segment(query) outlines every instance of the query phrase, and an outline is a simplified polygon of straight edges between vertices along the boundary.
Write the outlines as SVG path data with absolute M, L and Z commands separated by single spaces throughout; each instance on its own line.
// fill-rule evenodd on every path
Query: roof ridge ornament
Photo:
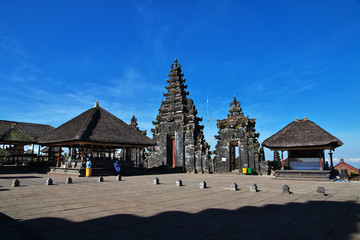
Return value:
M 296 116 L 295 120 L 297 123 L 299 121 L 297 117 Z
M 94 108 L 99 107 L 99 104 L 97 99 L 94 106 Z
M 309 120 L 305 117 L 307 116 L 304 116 L 304 121 L 305 121 Z
M 232 101 L 230 104 L 230 111 L 229 109 L 230 115 L 239 115 L 243 116 L 242 110 L 240 106 L 241 106 L 241 102 L 236 100 L 236 96 L 234 95 L 233 103 Z

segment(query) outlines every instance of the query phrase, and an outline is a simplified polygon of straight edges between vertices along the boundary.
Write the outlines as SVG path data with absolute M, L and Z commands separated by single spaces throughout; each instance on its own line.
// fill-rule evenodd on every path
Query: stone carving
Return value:
M 157 185 L 158 183 L 159 185 L 159 179 L 156 177 L 157 178 L 153 179 L 153 184 Z
M 175 185 L 178 186 L 183 186 L 182 180 L 177 180 Z
M 157 146 L 152 147 L 149 152 L 149 156 L 146 160 L 149 168 L 163 166 L 167 168 L 177 168 L 189 172 L 209 172 L 209 144 L 204 140 L 203 127 L 200 123 L 203 119 L 197 116 L 197 111 L 192 99 L 188 98 L 189 93 L 185 84 L 184 74 L 182 73 L 181 66 L 175 58 L 175 62 L 171 66 L 169 79 L 165 81 L 169 84 L 164 88 L 168 91 L 162 95 L 167 98 L 162 102 L 155 122 L 153 121 L 154 128 L 151 130 L 153 134 L 153 138 L 156 142 Z
M 200 182 L 200 189 L 204 189 L 207 188 L 207 185 L 205 181 L 201 181 L 203 182 Z
M 290 194 L 290 192 L 291 194 L 290 189 L 288 185 L 284 185 L 283 188 L 283 193 L 288 194 Z
M 242 168 L 252 168 L 254 174 L 260 174 L 260 167 L 259 163 L 261 159 L 264 159 L 264 152 L 260 149 L 260 145 L 258 141 L 259 133 L 256 133 L 255 126 L 255 119 L 250 119 L 248 115 L 245 117 L 240 106 L 240 102 L 236 100 L 236 96 L 230 104 L 229 114 L 228 114 L 226 119 L 221 120 L 217 120 L 218 133 L 215 137 L 218 141 L 216 147 L 216 154 L 215 158 L 216 168 L 215 172 L 228 172 L 236 170 L 240 173 L 243 173 Z
M 67 184 L 71 184 L 72 183 L 72 179 L 73 178 L 69 177 L 67 178 L 65 183 Z
M 251 185 L 250 188 L 250 192 L 258 192 L 257 186 L 255 183 Z
M 45 185 L 53 185 L 53 180 L 50 178 L 48 178 L 45 183 Z
M 20 185 L 20 181 L 17 179 L 15 179 L 12 184 L 12 187 L 19 187 Z
M 232 183 L 230 186 L 230 190 L 233 191 L 238 191 L 238 185 L 236 183 Z
M 317 190 L 318 195 L 325 196 L 326 196 L 325 190 L 324 187 L 320 186 L 322 187 L 318 187 Z

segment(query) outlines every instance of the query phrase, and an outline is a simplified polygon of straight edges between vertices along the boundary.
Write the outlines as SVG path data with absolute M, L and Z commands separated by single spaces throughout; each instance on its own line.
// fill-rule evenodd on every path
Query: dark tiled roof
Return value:
M 97 105 L 95 107 L 88 110 L 60 126 L 46 136 L 40 139 L 40 142 L 44 144 L 72 142 L 77 142 L 81 141 L 88 142 L 93 142 L 120 145 L 143 145 L 147 146 L 152 145 L 156 145 L 154 141 L 143 134 L 139 131 L 133 128 L 118 118 Z
M 278 132 L 267 139 L 262 143 L 262 145 L 271 149 L 285 149 L 308 148 L 314 148 L 318 147 L 321 149 L 333 149 L 344 144 L 340 140 L 332 135 L 310 120 L 305 119 L 303 120 L 297 120 L 289 124 Z
M 39 138 L 45 135 L 49 132 L 55 128 L 49 125 L 39 124 L 20 122 L 0 120 L 0 142 L 5 143 L 37 143 Z

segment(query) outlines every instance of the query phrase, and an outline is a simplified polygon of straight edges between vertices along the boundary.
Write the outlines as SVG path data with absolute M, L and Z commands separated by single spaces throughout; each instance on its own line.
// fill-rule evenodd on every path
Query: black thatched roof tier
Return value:
M 112 114 L 108 112 L 96 104 L 94 108 L 89 109 L 76 117 L 60 126 L 46 136 L 40 139 L 40 142 L 45 145 L 68 145 L 80 143 L 107 144 L 115 146 L 146 146 L 155 145 L 154 141 L 130 126 Z
M 344 144 L 337 138 L 329 133 L 313 122 L 305 118 L 305 119 L 292 122 L 275 134 L 265 140 L 262 145 L 273 150 L 284 150 L 307 149 L 330 149 L 332 150 Z
M 19 143 L 24 144 L 29 144 L 38 143 L 39 138 L 45 135 L 49 132 L 55 128 L 49 125 L 39 124 L 20 122 L 0 120 L 0 143 L 5 144 L 15 144 Z

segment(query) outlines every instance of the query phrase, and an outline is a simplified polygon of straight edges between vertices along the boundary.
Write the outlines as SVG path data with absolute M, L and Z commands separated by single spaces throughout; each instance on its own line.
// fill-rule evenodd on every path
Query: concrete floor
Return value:
M 123 177 L 123 181 L 117 181 L 115 176 L 104 177 L 104 182 L 99 182 L 97 177 L 83 178 L 73 177 L 73 184 L 64 184 L 69 175 L 55 174 L 33 174 L 7 175 L 1 174 L 0 179 L 0 239 L 157 239 L 360 239 L 360 184 L 345 182 L 326 182 L 287 180 L 277 180 L 268 176 L 243 176 L 227 174 L 220 175 L 194 174 L 177 174 L 155 175 Z M 326 189 L 326 196 L 319 196 L 316 191 L 320 185 Z M 282 194 L 282 189 L 286 183 L 293 194 Z M 20 179 L 21 187 L 11 187 L 14 178 Z M 230 191 L 230 185 L 235 182 L 239 185 L 239 191 Z M 250 186 L 254 182 L 258 187 L 258 192 L 249 192 Z M 45 180 L 50 177 L 54 180 L 54 185 L 50 186 L 45 185 Z M 200 189 L 200 183 L 205 180 L 209 188 Z M 160 179 L 160 185 L 154 185 L 152 181 L 156 176 Z M 174 185 L 180 178 L 185 186 L 179 187 Z

